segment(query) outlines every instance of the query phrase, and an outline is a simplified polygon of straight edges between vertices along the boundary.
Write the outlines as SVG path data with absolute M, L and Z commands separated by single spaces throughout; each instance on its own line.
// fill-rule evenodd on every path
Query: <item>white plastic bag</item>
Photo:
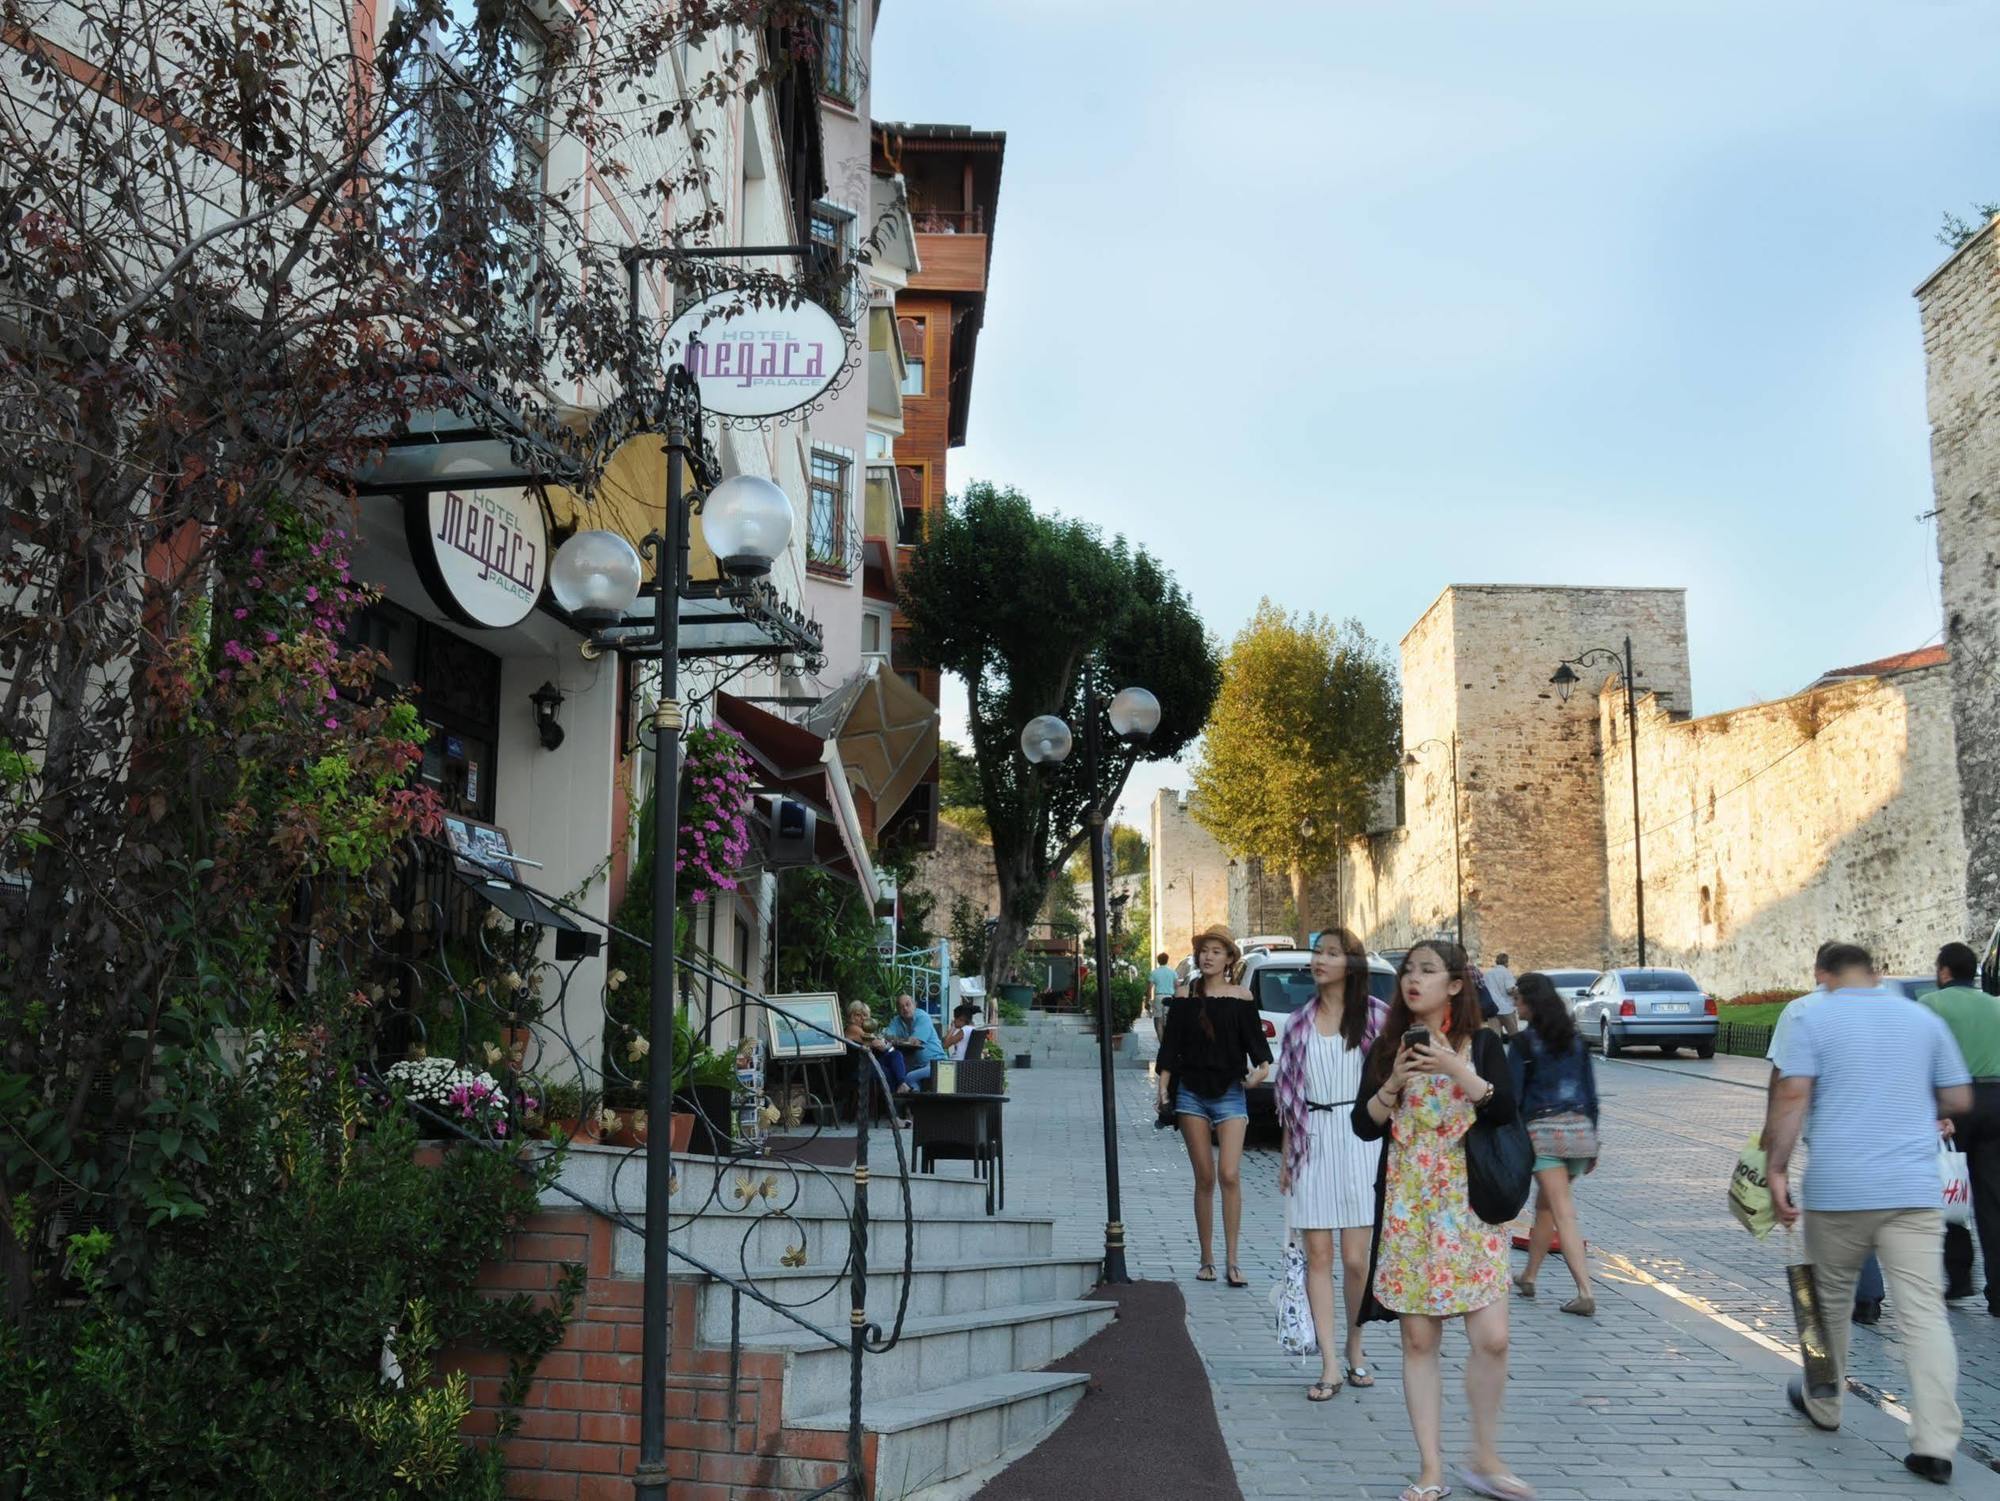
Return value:
M 1944 1222 L 1953 1225 L 1965 1225 L 1970 1222 L 1972 1210 L 1970 1177 L 1967 1156 L 1950 1143 L 1940 1143 L 1939 1164 L 1942 1186 L 1942 1203 Z
M 1270 1294 L 1275 1310 L 1276 1329 L 1282 1349 L 1287 1355 L 1305 1357 L 1318 1354 L 1317 1336 L 1306 1291 L 1306 1258 L 1289 1229 L 1289 1204 L 1288 1200 L 1286 1238 L 1280 1274 Z

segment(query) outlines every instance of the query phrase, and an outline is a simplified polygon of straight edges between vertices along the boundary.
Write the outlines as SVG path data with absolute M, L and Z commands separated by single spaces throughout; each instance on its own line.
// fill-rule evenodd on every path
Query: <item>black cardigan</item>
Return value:
M 1516 1119 L 1517 1109 L 1507 1051 L 1499 1039 L 1483 1028 L 1473 1037 L 1472 1062 L 1480 1077 L 1494 1086 L 1491 1095 L 1475 1108 L 1478 1125 L 1504 1125 Z M 1388 1153 L 1386 1149 L 1379 1156 L 1375 1187 L 1375 1210 L 1366 1288 L 1358 1322 L 1396 1321 L 1400 1315 L 1378 1303 L 1374 1290 L 1384 1214 Z M 1368 1110 L 1368 1103 L 1380 1089 L 1380 1085 L 1356 1099 L 1351 1112 L 1351 1123 L 1356 1136 L 1365 1141 L 1382 1140 L 1389 1132 L 1389 1122 L 1376 1122 Z M 1364 1082 L 1372 1074 L 1373 1048 L 1363 1071 Z M 1385 1039 L 1377 1041 L 1375 1047 L 1384 1047 Z

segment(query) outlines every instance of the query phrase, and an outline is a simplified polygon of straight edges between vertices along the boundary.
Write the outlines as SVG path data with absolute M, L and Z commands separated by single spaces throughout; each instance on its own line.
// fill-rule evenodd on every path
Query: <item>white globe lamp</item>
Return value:
M 605 530 L 587 530 L 577 532 L 560 546 L 550 567 L 550 587 L 559 605 L 582 625 L 598 627 L 620 621 L 639 595 L 643 577 L 642 561 L 636 549 L 623 535 Z
M 706 543 L 729 575 L 740 578 L 764 576 L 788 546 L 794 522 L 792 503 L 778 486 L 760 476 L 741 474 L 725 480 L 708 493 L 702 505 L 702 527 Z
M 1068 726 L 1059 716 L 1042 715 L 1031 719 L 1022 731 L 1020 743 L 1024 756 L 1033 765 L 1051 765 L 1060 763 L 1067 758 L 1073 747 L 1073 736 Z
M 1154 733 L 1161 719 L 1161 707 L 1155 695 L 1143 688 L 1129 686 L 1116 694 L 1109 705 L 1108 714 L 1114 732 L 1122 739 L 1144 741 Z

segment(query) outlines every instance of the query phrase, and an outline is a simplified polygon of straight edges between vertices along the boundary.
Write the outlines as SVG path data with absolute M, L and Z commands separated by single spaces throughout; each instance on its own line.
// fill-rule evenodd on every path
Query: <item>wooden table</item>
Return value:
M 912 1123 L 911 1149 L 921 1171 L 929 1172 L 937 1159 L 972 1161 L 976 1177 L 986 1179 L 986 1212 L 991 1215 L 1004 1207 L 1004 1155 L 1003 1108 L 1009 1097 L 1004 1094 L 915 1092 L 897 1098 L 908 1110 Z

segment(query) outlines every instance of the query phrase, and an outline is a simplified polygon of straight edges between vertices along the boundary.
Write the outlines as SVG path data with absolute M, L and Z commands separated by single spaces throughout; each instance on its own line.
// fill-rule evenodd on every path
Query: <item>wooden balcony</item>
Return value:
M 975 293 L 984 293 L 986 286 L 989 239 L 984 233 L 920 233 L 916 236 L 922 269 L 909 280 L 911 290 Z

